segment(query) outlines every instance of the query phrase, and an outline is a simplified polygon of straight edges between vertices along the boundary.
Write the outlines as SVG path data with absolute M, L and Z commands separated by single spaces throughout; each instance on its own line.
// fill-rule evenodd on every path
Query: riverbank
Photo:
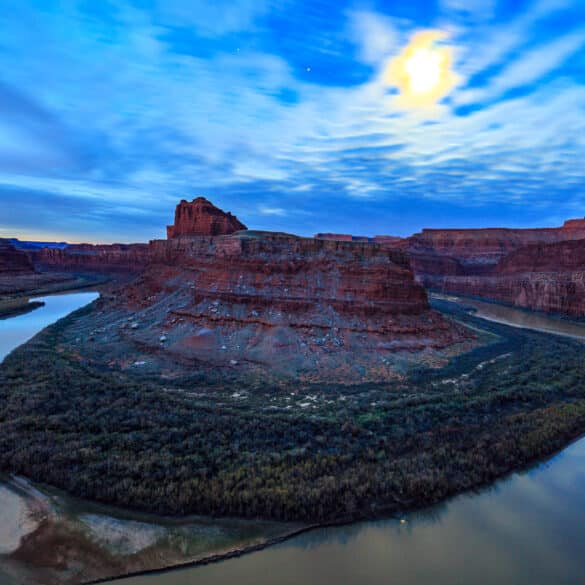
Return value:
M 319 393 L 307 387 L 293 397 L 289 388 L 241 388 L 205 387 L 201 375 L 188 379 L 159 378 L 132 363 L 125 371 L 111 366 L 98 374 L 96 362 L 80 361 L 79 351 L 68 341 L 76 336 L 76 314 L 53 326 L 13 355 L 0 373 L 15 391 L 5 396 L 12 423 L 10 429 L 0 424 L 3 464 L 22 465 L 20 472 L 57 486 L 64 477 L 53 472 L 66 468 L 73 483 L 62 485 L 70 493 L 81 487 L 84 496 L 103 501 L 94 471 L 108 467 L 108 488 L 119 506 L 144 509 L 153 504 L 174 514 L 184 514 L 193 495 L 206 495 L 184 483 L 178 469 L 191 483 L 198 475 L 188 467 L 192 456 L 198 457 L 197 469 L 214 464 L 212 475 L 207 474 L 205 490 L 219 495 L 224 506 L 230 504 L 230 453 L 218 451 L 227 430 L 247 460 L 245 467 L 236 460 L 240 484 L 235 495 L 246 495 L 249 465 L 260 482 L 248 502 L 259 493 L 277 514 L 271 494 L 263 488 L 269 472 L 289 473 L 315 466 L 318 474 L 291 488 L 288 474 L 276 486 L 291 489 L 291 503 L 306 501 L 310 514 L 320 514 L 307 497 L 306 484 L 323 476 L 336 478 L 330 489 L 342 486 L 354 496 L 348 513 L 347 493 L 321 492 L 320 505 L 343 504 L 345 510 L 314 522 L 309 518 L 292 518 L 313 526 L 374 517 L 428 505 L 465 490 L 477 488 L 554 452 L 582 433 L 585 426 L 585 398 L 582 394 L 583 368 L 583 343 L 486 322 L 460 309 L 438 302 L 437 308 L 485 335 L 485 344 L 439 368 L 414 371 L 395 385 L 321 388 Z M 36 442 L 37 431 L 28 424 L 26 434 L 13 434 L 19 425 L 19 396 L 41 402 L 48 388 L 42 379 L 31 384 L 30 372 L 20 366 L 26 363 L 68 382 L 66 388 L 51 386 L 51 403 L 60 419 L 43 411 L 29 413 L 36 417 L 51 416 L 51 422 L 43 426 L 44 443 Z M 248 425 L 259 420 L 277 435 L 304 436 L 302 446 L 291 451 L 268 435 L 255 435 Z M 194 561 L 199 564 L 238 556 L 286 538 L 286 534 L 247 547 L 238 547 Z M 386 482 L 387 497 L 358 500 L 347 479 L 355 473 L 359 486 L 379 490 L 380 482 Z M 130 480 L 132 462 L 151 467 L 149 478 L 139 478 L 136 488 Z M 146 482 L 166 492 L 165 501 L 152 499 Z M 29 456 L 19 462 L 19 451 L 9 450 L 15 439 Z M 352 460 L 338 460 L 332 447 L 351 456 Z M 185 494 L 183 513 L 176 509 L 178 495 Z M 73 451 L 66 442 L 69 436 L 77 445 Z M 149 444 L 148 457 L 137 447 Z M 53 461 L 49 469 L 36 461 Z M 212 451 L 214 456 L 203 460 L 203 453 Z M 115 485 L 124 485 L 124 491 L 115 492 Z M 332 465 L 345 463 L 333 472 Z M 84 390 L 75 390 L 81 381 Z
M 94 349 L 88 358 L 79 342 L 79 312 L 42 333 L 6 360 L 0 374 L 16 380 L 8 401 L 33 386 L 40 400 L 49 391 L 70 425 L 67 438 L 57 426 L 51 447 L 37 441 L 30 427 L 25 439 L 32 449 L 43 453 L 31 471 L 29 460 L 10 458 L 16 472 L 35 472 L 35 479 L 84 493 L 113 504 L 177 514 L 187 513 L 262 516 L 279 520 L 320 521 L 366 517 L 379 511 L 432 503 L 465 487 L 476 487 L 543 454 L 575 436 L 582 422 L 580 385 L 572 383 L 582 377 L 583 344 L 485 323 L 464 312 L 453 316 L 490 332 L 492 342 L 453 359 L 442 367 L 409 369 L 403 379 L 388 383 L 322 387 L 265 387 L 241 382 L 237 388 L 207 379 L 202 371 L 185 372 L 178 367 L 161 373 L 148 368 L 147 359 L 100 369 L 99 354 Z M 110 471 L 111 481 L 104 485 L 99 472 L 112 448 L 123 454 Z M 56 458 L 60 465 L 46 465 L 61 449 L 68 454 L 67 440 L 85 443 L 86 451 Z M 67 387 L 39 377 L 37 372 L 52 372 L 61 380 L 67 380 Z M 150 482 L 151 474 L 163 468 L 163 486 Z M 91 426 L 75 420 L 89 408 Z M 485 466 L 485 442 L 495 442 Z M 58 469 L 65 465 L 72 473 L 65 482 Z M 151 445 L 148 453 L 138 449 L 142 441 Z M 176 416 L 183 422 L 179 429 L 173 421 Z M 494 428 L 486 429 L 485 420 L 493 422 Z M 254 468 L 253 482 L 246 470 Z M 83 312 L 100 310 L 94 305 Z M 139 421 L 148 415 L 148 425 Z
M 440 293 L 431 293 L 431 298 L 451 302 L 463 307 L 468 307 L 478 317 L 483 319 L 513 327 L 526 329 L 583 340 L 585 339 L 585 321 L 581 318 L 570 319 L 567 315 L 556 314 L 552 315 L 541 311 L 533 311 L 520 307 L 472 297 L 456 295 L 448 295 Z
M 70 292 L 101 288 L 110 282 L 111 278 L 105 275 L 89 274 L 45 273 L 5 276 L 0 276 L 0 319 L 6 319 L 32 311 L 43 305 L 36 301 L 30 302 L 31 298 Z
M 8 299 L 0 302 L 0 320 L 7 319 L 26 314 L 44 306 L 44 302 L 40 301 L 30 301 L 28 297 L 18 297 L 20 298 Z
M 545 463 L 506 477 L 486 489 L 461 495 L 433 507 L 392 518 L 314 530 L 259 552 L 202 566 L 115 580 L 111 585 L 183 585 L 187 583 L 204 583 L 208 585 L 273 585 L 276 581 L 281 585 L 340 583 L 347 585 L 378 585 L 389 581 L 401 585 L 435 585 L 439 583 L 470 583 L 485 585 L 516 585 L 520 583 L 580 583 L 583 575 L 582 548 L 585 536 L 584 519 L 585 496 L 584 471 L 585 441 L 581 440 L 571 445 Z
M 164 566 L 182 566 L 191 562 L 206 562 L 213 557 L 232 556 L 242 551 L 260 548 L 300 532 L 303 526 L 262 521 L 189 517 L 180 519 L 137 513 L 76 499 L 58 490 L 38 485 L 34 486 L 25 479 L 3 476 L 0 480 L 0 570 L 11 575 L 15 582 L 30 585 L 73 585 L 103 582 L 128 574 L 140 574 L 157 570 Z
M 514 471 L 481 488 L 470 493 L 458 494 L 434 506 L 423 508 L 404 509 L 401 513 L 386 517 L 366 518 L 360 520 L 331 522 L 307 526 L 264 543 L 219 554 L 213 554 L 195 561 L 173 566 L 165 567 L 158 570 L 150 570 L 89 582 L 81 585 L 96 585 L 100 583 L 113 583 L 117 585 L 160 584 L 176 585 L 178 581 L 173 580 L 173 576 L 185 575 L 186 570 L 193 571 L 193 579 L 197 579 L 201 582 L 206 582 L 206 575 L 200 573 L 203 567 L 231 561 L 281 545 L 293 540 L 299 542 L 296 548 L 306 550 L 307 545 L 302 543 L 305 536 L 309 534 L 308 539 L 311 543 L 310 533 L 326 534 L 330 530 L 339 531 L 339 535 L 335 540 L 347 541 L 349 538 L 343 536 L 346 532 L 351 533 L 363 526 L 382 524 L 389 524 L 395 529 L 401 528 L 410 531 L 419 518 L 434 518 L 442 516 L 441 510 L 454 503 L 460 506 L 468 496 L 475 498 L 488 497 L 492 494 L 499 493 L 501 489 L 507 489 L 509 481 L 517 481 L 526 473 L 540 471 L 545 467 L 550 466 L 555 458 L 578 444 L 582 446 L 581 451 L 585 452 L 584 436 L 582 435 L 557 451 L 530 464 L 523 468 Z M 240 576 L 231 580 L 226 580 L 227 575 L 232 573 L 227 571 L 218 581 L 224 585 L 228 583 L 241 583 Z M 261 563 L 255 581 L 260 584 L 264 575 L 264 569 Z M 360 578 L 353 581 L 332 580 L 331 582 L 341 582 L 362 583 L 362 574 Z M 436 583 L 435 576 L 428 583 Z M 161 580 L 154 582 L 155 576 Z M 315 583 L 323 583 L 319 578 Z M 221 567 L 217 573 L 222 574 Z M 349 574 L 344 573 L 346 580 Z M 459 577 L 461 573 L 453 573 Z M 413 569 L 409 566 L 408 573 Z M 290 548 L 295 548 L 291 542 Z M 316 535 L 315 540 L 320 540 Z

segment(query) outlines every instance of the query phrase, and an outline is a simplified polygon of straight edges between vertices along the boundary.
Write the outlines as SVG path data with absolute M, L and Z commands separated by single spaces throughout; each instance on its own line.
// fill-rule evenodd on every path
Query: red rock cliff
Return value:
M 485 297 L 528 308 L 585 316 L 585 219 L 571 219 L 558 228 L 513 229 L 499 228 L 471 229 L 427 229 L 406 239 L 377 237 L 373 240 L 391 248 L 402 249 L 407 253 L 417 280 L 425 286 L 448 292 Z M 341 239 L 334 234 L 325 234 L 329 239 Z M 344 236 L 348 241 L 352 236 Z
M 75 244 L 62 249 L 54 248 L 46 248 L 30 253 L 35 264 L 44 269 L 86 272 L 123 272 L 137 273 L 143 270 L 149 262 L 149 244 L 113 244 L 109 245 Z
M 176 207 L 174 224 L 167 227 L 167 237 L 170 239 L 182 236 L 213 236 L 230 234 L 240 230 L 246 230 L 246 226 L 230 213 L 225 212 L 216 207 L 204 197 L 199 197 L 190 202 L 183 200 Z
M 34 273 L 34 267 L 26 253 L 16 249 L 10 242 L 4 239 L 0 239 L 0 275 L 7 276 L 19 274 Z
M 478 276 L 494 274 L 500 261 L 510 254 L 528 245 L 545 245 L 585 238 L 585 220 L 569 220 L 560 228 L 511 229 L 497 228 L 473 229 L 427 229 L 408 238 L 405 244 L 418 280 L 427 286 L 438 287 L 442 285 L 443 278 L 447 276 Z
M 564 241 L 548 244 L 540 243 L 521 247 L 501 259 L 490 274 L 482 276 L 461 276 L 445 275 L 439 284 L 439 288 L 446 292 L 485 297 L 525 308 L 580 316 L 585 315 L 585 239 Z
M 147 348 L 162 360 L 169 358 L 223 366 L 255 369 L 296 375 L 301 372 L 324 379 L 349 379 L 363 376 L 375 379 L 388 373 L 387 357 L 399 351 L 416 351 L 437 349 L 470 339 L 470 335 L 429 308 L 426 292 L 414 279 L 407 256 L 403 251 L 368 242 L 304 238 L 281 233 L 250 231 L 239 231 L 235 234 L 218 236 L 195 236 L 191 234 L 150 242 L 150 265 L 135 282 L 125 288 L 115 297 L 101 301 L 115 313 L 129 311 L 137 323 L 125 334 L 143 351 Z

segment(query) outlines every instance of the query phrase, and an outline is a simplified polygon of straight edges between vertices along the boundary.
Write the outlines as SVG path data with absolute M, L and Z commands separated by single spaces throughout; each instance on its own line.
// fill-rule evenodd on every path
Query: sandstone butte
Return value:
M 28 253 L 36 266 L 42 269 L 49 270 L 103 272 L 116 272 L 139 273 L 147 266 L 150 260 L 150 249 L 148 244 L 136 243 L 138 244 L 113 244 L 109 245 L 91 244 L 74 244 L 61 248 L 43 248 Z M 174 225 L 167 227 L 168 238 L 184 236 L 213 236 L 229 234 L 239 230 L 245 230 L 246 226 L 230 213 L 223 212 L 203 197 L 199 197 L 190 202 L 182 200 L 176 208 Z
M 26 274 L 31 274 L 35 271 L 32 263 L 27 254 L 15 248 L 8 240 L 0 239 L 0 276 L 6 276 Z
M 176 208 L 174 225 L 167 226 L 167 237 L 171 238 L 183 236 L 211 236 L 228 235 L 240 230 L 247 230 L 246 226 L 230 213 L 227 213 L 219 209 L 204 197 L 198 197 L 191 202 L 182 200 Z
M 168 240 L 152 240 L 149 245 L 149 264 L 138 278 L 112 295 L 103 295 L 98 304 L 98 314 L 108 315 L 107 328 L 118 318 L 121 329 L 119 341 L 148 352 L 152 359 L 183 361 L 235 368 L 240 372 L 268 371 L 297 376 L 301 373 L 321 379 L 347 379 L 396 375 L 389 361 L 399 352 L 416 352 L 442 349 L 471 339 L 471 334 L 430 309 L 424 288 L 415 281 L 406 252 L 367 242 L 348 242 L 300 237 L 283 233 L 242 230 L 220 235 L 212 234 L 219 228 L 231 231 L 243 225 L 233 216 L 219 210 L 206 201 L 197 198 L 192 204 L 179 203 L 175 217 L 179 225 L 170 226 Z M 115 360 L 116 343 L 110 339 L 104 352 L 112 351 L 111 360 Z

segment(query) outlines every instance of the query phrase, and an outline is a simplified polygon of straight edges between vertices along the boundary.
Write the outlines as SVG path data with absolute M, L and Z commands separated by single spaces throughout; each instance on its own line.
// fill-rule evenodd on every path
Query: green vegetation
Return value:
M 90 306 L 51 326 L 30 343 L 11 354 L 0 368 L 0 469 L 51 484 L 79 496 L 126 507 L 173 514 L 192 513 L 316 521 L 351 519 L 434 502 L 462 490 L 477 487 L 558 449 L 585 430 L 585 346 L 578 341 L 487 323 L 437 300 L 436 305 L 457 318 L 495 334 L 496 341 L 452 360 L 441 370 L 418 369 L 402 382 L 343 387 L 322 385 L 301 387 L 209 384 L 200 373 L 172 382 L 90 365 L 59 345 L 67 328 Z

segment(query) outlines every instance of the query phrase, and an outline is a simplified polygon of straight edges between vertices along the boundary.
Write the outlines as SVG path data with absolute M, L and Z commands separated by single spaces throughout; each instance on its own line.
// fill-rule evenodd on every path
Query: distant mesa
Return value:
M 585 230 L 585 218 L 580 219 L 574 219 L 566 220 L 563 225 L 561 229 L 568 230 Z
M 339 241 L 369 241 L 369 238 L 366 236 L 357 236 L 349 234 L 327 233 L 317 233 L 313 238 L 319 239 Z
M 9 240 L 5 239 L 0 239 L 0 275 L 12 275 L 34 273 L 34 268 L 29 258 L 24 252 L 17 250 Z
M 373 237 L 363 236 L 357 236 L 350 234 L 328 233 L 317 233 L 313 238 L 320 239 L 339 241 L 369 242 L 378 243 L 383 245 L 396 246 L 403 242 L 403 238 L 397 236 L 379 235 Z
M 186 236 L 211 236 L 228 235 L 238 231 L 248 229 L 245 225 L 239 221 L 237 217 L 218 208 L 204 197 L 198 197 L 191 202 L 183 200 L 176 206 L 174 225 L 167 226 L 167 238 L 171 239 Z

